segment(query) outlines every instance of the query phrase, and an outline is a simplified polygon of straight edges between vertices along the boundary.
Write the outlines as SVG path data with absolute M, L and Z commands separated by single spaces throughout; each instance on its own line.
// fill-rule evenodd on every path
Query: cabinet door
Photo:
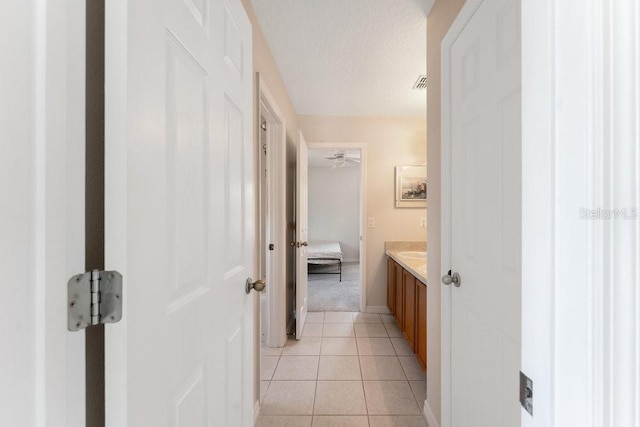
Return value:
M 411 348 L 415 350 L 415 339 L 416 307 L 416 279 L 409 271 L 403 271 L 403 298 L 404 302 L 403 307 L 404 311 L 403 316 L 403 325 L 402 329 L 407 340 Z
M 417 313 L 416 336 L 416 353 L 419 361 L 424 369 L 426 369 L 427 355 L 427 286 L 416 279 L 417 306 L 416 304 Z
M 395 313 L 395 317 L 398 325 L 402 330 L 403 326 L 403 303 L 404 305 L 403 296 L 404 287 L 403 284 L 403 277 L 404 269 L 398 264 L 394 260 L 395 274 Z
M 395 271 L 396 263 L 391 258 L 387 258 L 387 305 L 391 313 L 391 314 L 395 314 L 396 298 L 395 294 L 396 292 L 396 285 L 395 278 L 396 280 Z

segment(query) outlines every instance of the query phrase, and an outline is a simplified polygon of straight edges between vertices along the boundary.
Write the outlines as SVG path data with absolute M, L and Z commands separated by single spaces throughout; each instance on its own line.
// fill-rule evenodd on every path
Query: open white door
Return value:
M 286 237 L 286 165 L 286 125 L 284 117 L 262 76 L 258 74 L 259 114 L 259 167 L 261 178 L 260 199 L 260 249 L 261 263 L 260 276 L 266 278 L 267 287 L 260 297 L 261 301 L 261 341 L 269 347 L 283 347 L 287 341 L 286 318 L 286 253 L 289 249 Z M 261 129 L 264 122 L 266 129 Z
M 297 169 L 296 192 L 296 339 L 301 339 L 307 312 L 308 283 L 307 267 L 307 242 L 308 220 L 308 146 L 301 132 L 299 132 L 299 139 L 297 149 Z
M 443 97 L 445 117 L 443 137 L 444 170 L 443 205 L 451 207 L 442 214 L 450 228 L 444 226 L 445 240 L 450 240 L 450 248 L 443 247 L 443 275 L 451 268 L 454 280 L 459 273 L 459 282 L 450 283 L 443 291 L 443 319 L 451 319 L 445 326 L 443 346 L 450 354 L 445 353 L 444 381 L 447 386 L 443 390 L 443 426 L 452 427 L 478 426 L 495 427 L 516 427 L 520 425 L 519 395 L 521 294 L 521 112 L 520 0 L 468 0 L 443 42 L 445 88 Z
M 0 354 L 0 426 L 58 426 L 85 427 L 85 386 L 84 331 L 70 333 L 67 329 L 67 282 L 72 275 L 84 272 L 84 217 L 85 161 L 84 157 L 85 77 L 85 2 L 68 1 L 54 2 L 26 2 L 22 0 L 3 0 L 0 4 L 0 25 L 5 33 L 0 43 L 4 64 L 0 79 L 0 199 L 0 270 L 3 276 L 0 291 L 0 336 L 3 342 Z
M 253 296 L 245 292 L 245 282 L 253 270 L 254 208 L 252 142 L 252 66 L 251 27 L 240 0 L 193 1 L 189 0 L 131 0 L 106 3 L 106 265 L 124 275 L 124 320 L 106 329 L 106 422 L 109 427 L 168 426 L 253 426 Z

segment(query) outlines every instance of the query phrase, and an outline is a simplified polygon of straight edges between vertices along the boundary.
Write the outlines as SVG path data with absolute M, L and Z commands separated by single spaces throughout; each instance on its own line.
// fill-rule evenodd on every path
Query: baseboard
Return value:
M 388 307 L 384 306 L 367 306 L 365 311 L 368 313 L 385 314 L 390 314 Z
M 425 400 L 424 404 L 423 413 L 427 426 L 428 427 L 440 427 L 433 414 L 427 400 Z
M 260 401 L 259 399 L 255 401 L 254 406 L 254 424 L 256 424 L 257 419 L 259 415 L 260 409 Z

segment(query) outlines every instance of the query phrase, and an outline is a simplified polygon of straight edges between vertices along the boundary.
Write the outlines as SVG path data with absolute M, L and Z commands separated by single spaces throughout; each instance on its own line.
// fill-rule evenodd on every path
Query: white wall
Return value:
M 310 167 L 308 173 L 309 219 L 309 241 L 326 240 L 339 241 L 342 249 L 344 261 L 359 261 L 359 214 L 360 167 L 345 167 L 333 169 L 322 167 Z

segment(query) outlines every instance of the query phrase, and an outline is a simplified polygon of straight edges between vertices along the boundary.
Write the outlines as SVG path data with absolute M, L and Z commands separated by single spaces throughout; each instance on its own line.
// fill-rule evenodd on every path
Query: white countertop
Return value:
M 427 261 L 426 256 L 423 258 L 408 257 L 400 255 L 402 252 L 413 251 L 425 251 L 426 243 L 422 242 L 387 242 L 385 253 L 413 275 L 419 280 L 426 285 L 427 283 Z

